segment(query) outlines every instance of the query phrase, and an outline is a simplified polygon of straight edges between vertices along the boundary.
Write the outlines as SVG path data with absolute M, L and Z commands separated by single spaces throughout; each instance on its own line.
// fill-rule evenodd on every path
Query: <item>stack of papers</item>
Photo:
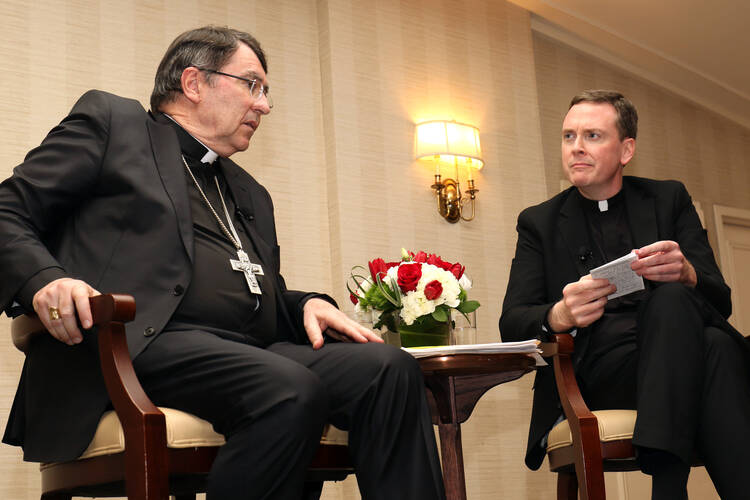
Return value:
M 450 345 L 446 346 L 434 346 L 407 348 L 401 348 L 416 358 L 438 355 L 457 354 L 464 354 L 469 353 L 473 354 L 494 353 L 520 353 L 537 354 L 541 352 L 538 346 L 541 341 L 534 339 L 530 340 L 517 342 L 505 342 L 482 344 Z

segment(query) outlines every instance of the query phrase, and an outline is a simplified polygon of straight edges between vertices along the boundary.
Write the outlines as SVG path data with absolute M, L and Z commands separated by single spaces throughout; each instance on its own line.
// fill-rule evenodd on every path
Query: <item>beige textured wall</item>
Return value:
M 716 204 L 746 209 L 750 208 L 750 169 L 747 162 L 750 157 L 750 130 L 711 111 L 608 64 L 539 34 L 533 35 L 547 184 L 549 195 L 559 192 L 559 180 L 564 178 L 560 162 L 560 139 L 561 125 L 571 97 L 581 90 L 593 88 L 607 88 L 620 90 L 636 105 L 639 115 L 639 127 L 635 159 L 626 167 L 625 174 L 662 179 L 678 179 L 684 183 L 694 199 L 700 202 L 706 217 L 706 225 L 713 247 L 717 248 L 712 206 Z
M 269 188 L 275 202 L 284 273 L 291 287 L 329 291 L 343 304 L 348 304 L 343 281 L 350 268 L 376 256 L 396 258 L 401 247 L 429 250 L 463 262 L 476 283 L 472 295 L 484 304 L 479 313 L 480 341 L 498 340 L 497 320 L 515 240 L 515 215 L 524 207 L 546 196 L 529 15 L 525 11 L 501 1 L 459 0 L 387 0 L 375 3 L 363 0 L 196 1 L 176 2 L 49 0 L 33 3 L 7 0 L 0 4 L 0 65 L 4 68 L 0 86 L 0 177 L 4 178 L 62 117 L 85 89 L 99 88 L 147 102 L 156 65 L 167 44 L 182 30 L 207 23 L 226 24 L 255 33 L 267 52 L 276 107 L 255 136 L 250 149 L 234 158 Z M 531 377 L 490 391 L 463 430 L 469 498 L 535 498 L 552 496 L 552 474 L 531 474 L 521 465 L 528 420 Z M 432 170 L 413 162 L 413 127 L 417 120 L 451 118 L 479 126 L 487 165 L 476 177 L 480 193 L 475 222 L 448 225 L 436 213 L 430 188 Z M 0 498 L 38 498 L 38 474 L 34 465 L 20 463 L 18 450 L 0 445 Z M 23 358 L 10 345 L 6 318 L 0 322 L 0 418 L 5 423 Z M 357 498 L 356 484 L 351 480 L 326 486 L 325 499 Z

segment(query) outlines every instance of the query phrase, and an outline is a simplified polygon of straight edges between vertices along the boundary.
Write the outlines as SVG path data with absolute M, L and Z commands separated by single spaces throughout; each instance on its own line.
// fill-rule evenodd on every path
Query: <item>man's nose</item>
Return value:
M 269 114 L 271 110 L 268 100 L 264 93 L 257 98 L 253 104 L 252 109 L 263 115 Z
M 582 154 L 585 153 L 584 145 L 582 137 L 579 134 L 578 137 L 577 135 L 573 144 L 573 149 L 574 153 L 578 154 Z

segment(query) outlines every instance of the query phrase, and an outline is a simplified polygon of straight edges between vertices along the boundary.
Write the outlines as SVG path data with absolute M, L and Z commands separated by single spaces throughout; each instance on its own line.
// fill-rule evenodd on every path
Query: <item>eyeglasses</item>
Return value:
M 249 88 L 251 96 L 256 100 L 260 99 L 261 95 L 265 96 L 269 108 L 273 108 L 273 101 L 269 93 L 269 89 L 262 84 L 256 79 L 250 79 L 235 75 L 211 69 L 196 67 L 198 70 L 238 79 L 246 83 Z

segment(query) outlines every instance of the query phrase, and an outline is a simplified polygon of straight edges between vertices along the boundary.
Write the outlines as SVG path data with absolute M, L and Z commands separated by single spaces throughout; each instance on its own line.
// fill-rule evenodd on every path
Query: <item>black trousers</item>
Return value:
M 710 317 L 694 291 L 679 284 L 665 284 L 651 291 L 639 308 L 636 331 L 630 344 L 623 343 L 621 336 L 616 349 L 606 352 L 600 349 L 587 354 L 578 373 L 585 399 L 592 409 L 637 409 L 638 413 L 633 440 L 635 446 L 667 451 L 688 464 L 696 452 L 703 461 L 720 496 L 724 499 L 747 499 L 748 493 L 744 478 L 750 458 L 750 382 L 745 347 L 729 333 L 709 325 Z
M 135 361 L 136 371 L 146 392 L 155 404 L 183 410 L 211 422 L 216 430 L 225 436 L 227 442 L 220 450 L 208 479 L 207 498 L 211 500 L 266 499 L 298 499 L 302 496 L 306 469 L 318 445 L 324 424 L 328 421 L 349 432 L 349 447 L 355 467 L 359 488 L 364 499 L 444 499 L 444 493 L 439 461 L 420 368 L 411 356 L 392 346 L 380 344 L 329 343 L 316 352 L 308 345 L 277 343 L 263 349 L 224 339 L 202 331 L 162 332 Z

